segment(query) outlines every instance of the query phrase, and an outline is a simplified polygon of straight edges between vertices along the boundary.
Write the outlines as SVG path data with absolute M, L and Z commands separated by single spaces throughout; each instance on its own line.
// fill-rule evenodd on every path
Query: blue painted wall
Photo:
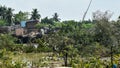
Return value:
M 26 27 L 26 21 L 21 21 L 20 25 L 21 23 L 21 27 Z

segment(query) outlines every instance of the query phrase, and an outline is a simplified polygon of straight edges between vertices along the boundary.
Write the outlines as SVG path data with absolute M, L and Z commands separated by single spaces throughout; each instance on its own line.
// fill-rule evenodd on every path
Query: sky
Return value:
M 14 13 L 18 13 L 20 10 L 26 12 L 30 12 L 33 10 L 31 9 L 37 8 L 39 12 L 40 13 L 42 18 L 47 17 L 45 16 L 51 17 L 52 17 L 52 16 L 56 11 L 61 19 L 62 20 L 74 20 L 78 21 L 82 20 L 82 18 L 84 14 L 84 13 L 86 10 L 90 1 L 91 0 L 0 0 L 0 5 L 4 5 L 8 7 L 10 7 L 16 10 L 14 10 Z M 120 0 L 93 0 L 89 10 L 87 14 L 85 19 L 92 19 L 92 13 L 98 10 L 103 11 L 103 12 L 107 10 L 109 10 L 114 13 L 112 17 L 113 20 L 117 20 L 117 19 L 120 14 Z

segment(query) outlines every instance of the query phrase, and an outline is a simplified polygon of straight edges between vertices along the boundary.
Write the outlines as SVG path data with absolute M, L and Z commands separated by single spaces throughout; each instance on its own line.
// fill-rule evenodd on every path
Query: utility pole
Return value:
M 92 2 L 92 0 L 90 0 L 89 4 L 86 11 L 85 12 L 83 16 L 82 22 L 83 22 L 89 9 Z

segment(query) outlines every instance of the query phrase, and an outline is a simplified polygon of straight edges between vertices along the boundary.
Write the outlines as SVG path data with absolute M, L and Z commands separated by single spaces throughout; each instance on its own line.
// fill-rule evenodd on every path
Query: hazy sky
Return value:
M 42 18 L 47 17 L 45 16 L 52 17 L 52 15 L 56 12 L 58 13 L 60 18 L 63 20 L 76 20 L 78 21 L 82 19 L 84 12 L 85 12 L 90 0 L 0 0 L 0 4 L 3 5 L 8 6 L 6 7 L 10 7 L 16 10 L 14 11 L 15 13 L 21 10 L 24 11 L 31 12 L 33 8 L 37 8 L 38 9 L 40 14 L 41 14 Z M 111 10 L 109 11 L 114 12 L 113 17 L 112 15 L 112 19 L 115 19 L 115 21 L 120 14 L 120 0 L 93 0 L 93 1 L 90 8 L 88 13 L 86 19 L 91 19 L 92 15 L 92 12 L 94 12 L 98 10 L 104 11 L 107 10 Z

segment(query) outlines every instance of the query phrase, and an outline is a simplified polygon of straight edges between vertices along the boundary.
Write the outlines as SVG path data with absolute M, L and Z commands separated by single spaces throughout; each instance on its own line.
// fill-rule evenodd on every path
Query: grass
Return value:
M 13 59 L 11 60 L 18 61 L 22 62 L 20 61 L 25 62 L 32 62 L 33 66 L 42 66 L 40 67 L 48 66 L 52 66 L 50 65 L 54 62 L 56 65 L 60 66 L 61 66 L 61 65 L 63 61 L 61 60 L 57 60 L 57 57 L 52 57 L 52 53 L 18 53 L 20 54 L 16 53 L 18 54 L 13 55 Z M 58 64 L 56 64 L 56 63 L 57 63 Z
M 18 66 L 25 63 L 23 63 L 24 61 L 27 66 L 28 64 L 27 63 L 29 62 L 33 65 L 31 66 L 35 66 L 36 68 L 36 66 L 41 67 L 49 67 L 53 66 L 56 67 L 60 67 L 58 66 L 62 67 L 62 65 L 61 65 L 64 61 L 63 60 L 59 58 L 54 56 L 55 57 L 52 57 L 52 53 L 24 53 L 12 52 L 8 53 L 10 52 L 6 52 L 6 55 L 5 53 L 4 57 L 8 57 L 12 58 L 12 61 L 18 62 L 17 63 Z M 88 67 L 92 68 L 94 64 L 96 66 L 93 68 L 99 67 L 97 66 L 102 66 L 99 68 L 104 68 L 106 65 L 106 63 L 109 64 L 110 64 L 110 61 L 106 61 L 106 62 L 105 64 L 104 57 L 101 61 L 101 57 L 100 59 L 93 57 L 89 58 L 91 57 L 86 58 L 82 58 L 78 57 L 79 58 L 75 57 L 77 58 L 73 60 L 71 64 L 73 67 L 74 68 L 79 68 Z M 3 63 L 0 65 L 6 66 L 4 65 L 9 65 L 10 67 L 11 64 L 11 59 L 9 62 L 5 60 L 6 62 L 5 64 Z M 114 62 L 116 64 L 118 64 L 118 61 L 116 60 L 118 60 L 120 55 L 116 56 L 113 56 L 117 58 Z M 0 63 L 1 62 L 5 61 L 2 59 L 0 59 Z M 19 68 L 24 68 L 22 67 L 21 67 Z M 4 68 L 6 67 L 2 67 Z M 58 60 L 59 59 L 61 60 Z M 77 66 L 79 67 L 76 67 Z
M 17 54 L 12 57 L 14 57 L 13 60 L 21 60 L 25 58 L 28 60 L 32 61 L 36 61 L 39 60 L 39 59 L 44 57 L 48 55 L 45 53 L 19 53 L 21 54 Z

